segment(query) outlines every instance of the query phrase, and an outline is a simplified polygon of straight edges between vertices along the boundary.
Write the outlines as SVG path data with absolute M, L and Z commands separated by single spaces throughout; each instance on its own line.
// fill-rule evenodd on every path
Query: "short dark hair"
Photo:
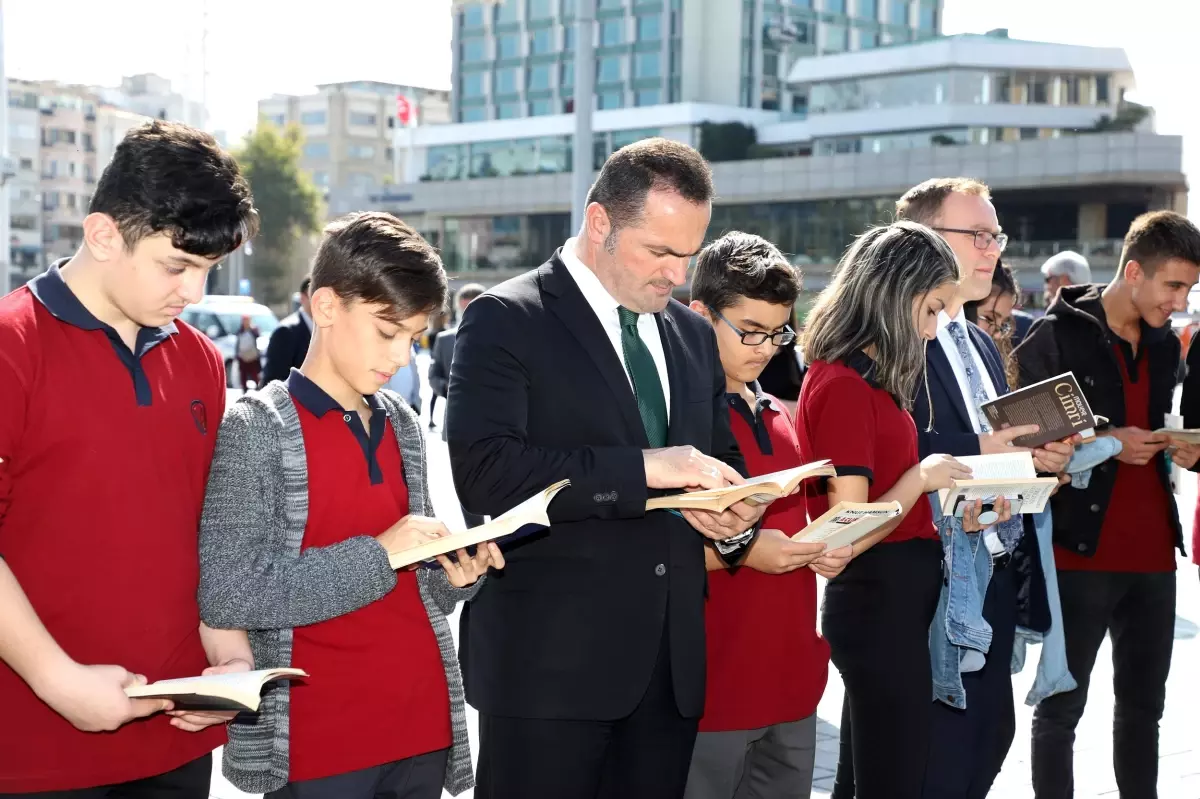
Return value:
M 446 273 L 437 252 L 408 224 L 385 212 L 360 212 L 341 217 L 327 226 L 313 261 L 311 288 L 313 292 L 328 286 L 343 300 L 357 300 L 367 304 L 387 306 L 382 317 L 397 323 L 419 313 L 430 313 L 445 305 L 448 286 Z
M 482 295 L 486 290 L 484 285 L 477 283 L 468 283 L 460 288 L 455 295 L 455 305 L 461 304 L 464 301 L 470 302 Z
M 734 230 L 713 241 L 702 250 L 698 257 L 691 283 L 691 297 L 720 312 L 736 304 L 742 298 L 764 301 L 776 305 L 794 306 L 802 288 L 800 271 L 792 265 L 776 246 L 759 236 Z
M 896 220 L 905 220 L 917 222 L 929 226 L 934 225 L 948 196 L 955 193 L 977 196 L 990 200 L 990 191 L 987 185 L 976 179 L 963 177 L 929 179 L 908 190 L 896 203 L 895 216 Z
M 145 237 L 165 232 L 178 250 L 208 258 L 220 258 L 232 252 L 257 233 L 259 221 L 248 184 L 233 157 L 221 149 L 211 135 L 182 124 L 153 120 L 129 131 L 115 149 L 113 159 L 101 175 L 88 212 L 106 214 L 114 220 L 128 250 Z
M 1142 214 L 1133 221 L 1125 237 L 1119 265 L 1121 271 L 1129 261 L 1137 261 L 1147 276 L 1153 276 L 1159 267 L 1168 260 L 1181 259 L 1200 267 L 1200 230 L 1184 216 L 1175 212 L 1162 210 Z
M 604 207 L 610 219 L 613 235 L 622 228 L 635 226 L 640 222 L 648 193 L 652 189 L 672 191 L 695 205 L 710 202 L 714 194 L 711 171 L 708 164 L 698 151 L 680 142 L 656 137 L 637 141 L 614 152 L 604 164 L 596 181 L 590 189 L 586 199 L 587 204 L 597 203 Z
M 299 286 L 299 290 L 301 294 L 310 294 L 311 280 L 311 276 L 306 276 L 301 282 Z

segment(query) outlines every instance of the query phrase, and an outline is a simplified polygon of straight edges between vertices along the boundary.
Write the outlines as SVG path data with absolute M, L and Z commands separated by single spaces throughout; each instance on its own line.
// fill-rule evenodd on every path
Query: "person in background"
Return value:
M 214 629 L 202 624 L 197 605 L 197 535 L 210 465 L 226 397 L 225 364 L 209 338 L 176 319 L 187 305 L 200 301 L 213 266 L 252 237 L 259 225 L 249 186 L 234 160 L 210 135 L 183 125 L 154 121 L 128 131 L 100 178 L 82 226 L 79 251 L 0 300 L 0 644 L 0 794 L 11 797 L 160 797 L 208 799 L 212 769 L 211 752 L 223 744 L 229 714 L 178 712 L 165 700 L 129 699 L 123 689 L 150 680 L 251 670 L 254 658 L 244 632 Z
M 763 529 L 745 557 L 732 567 L 712 548 L 705 554 L 710 585 L 706 613 L 707 668 L 705 709 L 691 762 L 685 799 L 747 799 L 752 796 L 801 798 L 810 795 L 816 743 L 816 709 L 827 679 L 829 648 L 816 629 L 817 599 L 816 572 L 828 578 L 841 572 L 853 552 L 849 546 L 827 553 L 824 545 L 788 540 L 807 524 L 805 496 L 802 492 L 772 503 L 763 518 Z M 734 231 L 709 244 L 699 255 L 691 283 L 691 308 L 713 325 L 725 378 L 730 423 L 751 477 L 800 466 L 803 459 L 790 414 L 755 381 L 773 356 L 795 357 L 778 351 L 796 338 L 789 324 L 801 284 L 799 272 L 772 244 L 754 235 Z
M 300 307 L 297 312 L 284 319 L 272 333 L 268 343 L 262 381 L 264 385 L 274 380 L 286 381 L 292 369 L 301 367 L 307 354 L 313 329 L 311 310 L 310 288 L 311 278 L 306 276 L 300 284 Z
M 793 413 L 802 387 L 804 371 L 796 340 L 794 339 L 788 343 L 777 348 L 774 354 L 767 362 L 758 379 L 759 384 L 763 391 L 773 397 L 787 409 L 789 413 Z
M 250 316 L 243 316 L 239 330 L 236 336 L 236 355 L 238 363 L 239 374 L 243 392 L 248 392 L 251 382 L 257 388 L 262 386 L 260 353 L 258 347 L 258 340 L 260 333 L 252 324 Z
M 457 330 L 457 324 L 439 332 L 431 341 L 431 360 L 428 376 L 432 393 L 429 421 L 429 428 L 434 430 L 435 424 L 433 409 L 437 397 L 447 398 L 451 374 Z M 468 305 L 485 291 L 485 286 L 477 283 L 469 283 L 460 288 L 455 296 L 456 321 L 460 321 Z M 446 426 L 444 422 L 442 436 L 446 441 Z M 446 410 L 443 414 L 444 420 L 448 418 Z
M 1091 271 L 1087 259 L 1079 253 L 1068 250 L 1057 253 L 1046 260 L 1040 269 L 1044 279 L 1044 297 L 1045 307 L 1049 309 L 1061 288 L 1068 286 L 1091 284 Z
M 853 545 L 854 558 L 842 573 L 829 581 L 824 594 L 822 629 L 845 686 L 838 771 L 834 795 L 839 799 L 916 799 L 921 796 L 931 742 L 931 668 L 928 636 L 942 585 L 942 550 L 926 495 L 971 474 L 966 466 L 943 454 L 919 460 L 917 430 L 909 410 L 925 369 L 924 346 L 936 336 L 938 314 L 956 296 L 959 264 L 944 240 L 926 227 L 905 221 L 864 232 L 848 249 L 808 317 L 803 342 L 808 368 L 797 411 L 796 430 L 804 462 L 829 459 L 839 473 L 824 486 L 808 484 L 808 516 L 814 519 L 839 502 L 900 502 L 902 515 Z M 976 505 L 965 510 L 964 528 L 978 530 Z
M 1014 307 L 1017 297 L 1017 288 L 1014 275 L 1009 268 L 998 259 L 992 278 L 991 291 L 985 299 L 964 302 L 964 313 L 968 321 L 977 324 L 994 342 L 1000 355 L 1007 381 L 1010 387 L 1018 385 L 1018 370 L 1012 355 L 1015 346 L 1015 312 Z
M 385 387 L 400 396 L 419 417 L 421 413 L 421 379 L 416 358 L 420 345 L 414 341 L 413 349 L 407 365 L 401 367 L 389 381 Z
M 1066 485 L 1053 497 L 1054 541 L 1069 670 L 1079 688 L 1044 699 L 1035 709 L 1032 730 L 1032 782 L 1038 799 L 1065 799 L 1074 795 L 1073 754 L 1075 730 L 1085 710 L 1093 666 L 1105 636 L 1111 637 L 1115 695 L 1113 750 L 1115 776 L 1121 797 L 1157 796 L 1159 722 L 1164 709 L 1175 632 L 1176 550 L 1185 551 L 1178 511 L 1170 486 L 1169 462 L 1188 469 L 1195 467 L 1200 448 L 1158 434 L 1172 408 L 1181 345 L 1170 329 L 1171 314 L 1186 307 L 1188 292 L 1200 276 L 1200 230 L 1182 215 L 1164 210 L 1138 216 L 1127 232 L 1113 282 L 1060 288 L 1056 299 L 1016 352 L 1023 385 L 1072 371 L 1093 413 L 1109 418 L 1112 426 L 1098 433 L 1118 438 L 1123 445 L 1116 461 L 1096 467 L 1086 488 Z

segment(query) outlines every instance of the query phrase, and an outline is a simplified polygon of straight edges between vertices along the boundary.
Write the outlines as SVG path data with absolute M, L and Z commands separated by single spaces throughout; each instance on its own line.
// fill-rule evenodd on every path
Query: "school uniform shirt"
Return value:
M 707 665 L 705 709 L 699 732 L 750 730 L 803 719 L 815 713 L 828 677 L 829 647 L 816 630 L 817 597 L 816 574 L 806 567 L 781 575 L 768 574 L 746 567 L 709 572 L 709 594 L 705 610 Z M 803 461 L 791 419 L 781 402 L 755 386 L 755 406 L 752 410 L 740 394 L 727 393 L 731 427 L 751 477 L 802 465 Z M 791 536 L 807 524 L 805 497 L 803 491 L 770 504 L 763 518 L 762 529 L 778 529 Z

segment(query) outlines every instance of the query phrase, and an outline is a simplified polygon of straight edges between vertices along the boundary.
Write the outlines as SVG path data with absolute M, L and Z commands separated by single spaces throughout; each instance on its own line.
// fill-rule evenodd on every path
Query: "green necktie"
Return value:
M 668 422 L 666 404 L 657 368 L 649 350 L 637 331 L 638 314 L 623 307 L 618 307 L 621 330 L 621 342 L 626 369 L 632 381 L 639 410 L 651 449 L 666 446 Z

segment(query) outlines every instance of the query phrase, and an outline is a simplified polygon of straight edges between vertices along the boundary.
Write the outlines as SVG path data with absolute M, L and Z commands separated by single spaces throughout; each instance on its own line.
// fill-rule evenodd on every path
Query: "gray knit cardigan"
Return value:
M 248 629 L 256 668 L 291 667 L 293 629 L 347 614 L 387 595 L 397 582 L 384 549 L 371 536 L 358 536 L 331 546 L 300 552 L 308 511 L 306 456 L 298 415 L 285 385 L 275 381 L 262 390 L 242 397 L 229 408 L 220 426 L 201 524 L 199 604 L 203 622 L 217 629 Z M 264 793 L 284 787 L 289 773 L 289 689 L 285 682 L 268 685 L 258 715 L 244 714 L 229 726 L 229 741 L 222 759 L 226 779 L 245 792 Z M 452 587 L 441 569 L 418 569 L 419 591 L 437 640 L 448 683 L 453 736 L 444 785 L 453 796 L 473 786 L 462 680 L 447 616 L 459 601 L 472 598 L 480 583 L 464 590 Z M 378 395 L 399 441 L 412 512 L 433 517 L 426 470 L 425 439 L 416 415 L 396 394 L 382 390 Z M 347 701 L 369 701 L 369 691 L 362 697 L 347 697 Z

